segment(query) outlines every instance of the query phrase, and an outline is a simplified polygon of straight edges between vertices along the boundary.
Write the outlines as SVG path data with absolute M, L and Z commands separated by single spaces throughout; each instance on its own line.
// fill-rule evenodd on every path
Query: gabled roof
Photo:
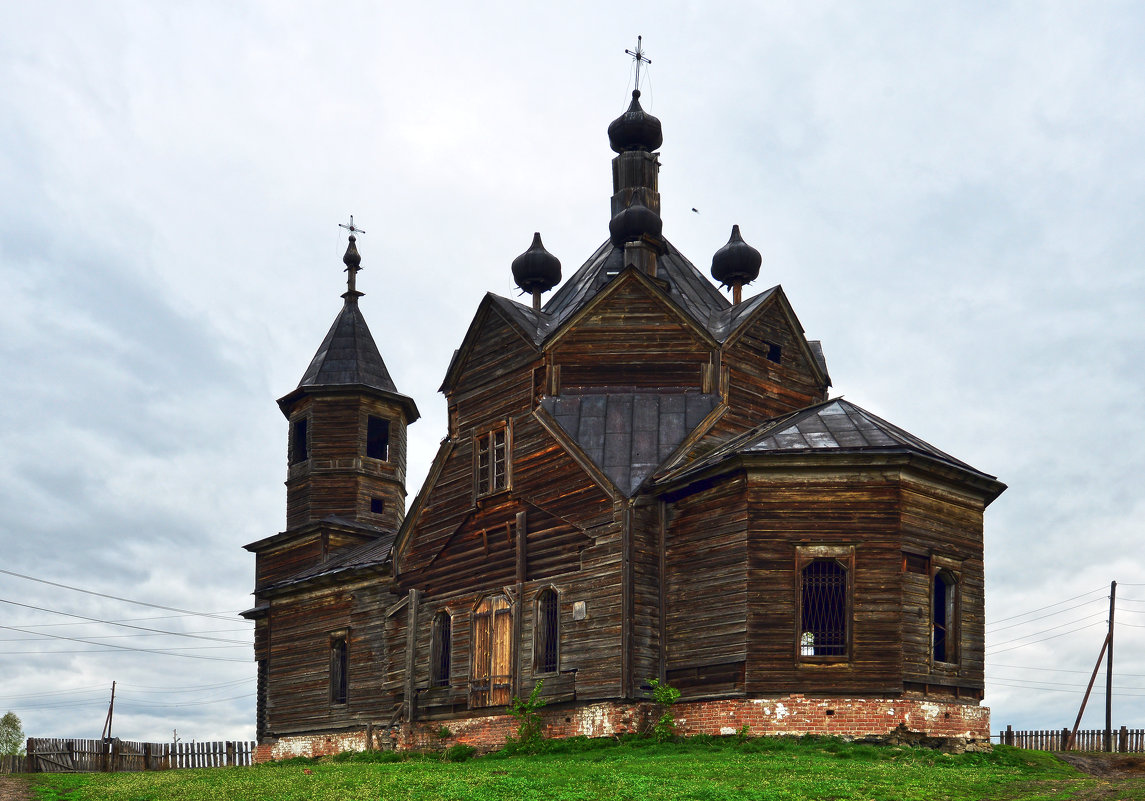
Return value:
M 804 454 L 825 454 L 902 453 L 915 454 L 978 478 L 995 481 L 995 477 L 980 471 L 929 444 L 923 440 L 842 398 L 836 398 L 772 419 L 737 437 L 698 460 L 681 466 L 657 478 L 656 484 L 674 483 L 734 457 Z
M 647 478 L 713 410 L 719 401 L 719 395 L 691 392 L 659 392 L 655 393 L 614 393 L 571 395 L 543 398 L 541 404 L 591 461 L 600 469 L 625 497 L 633 496 Z
M 279 405 L 285 410 L 288 403 L 309 389 L 360 388 L 372 390 L 398 401 L 406 407 L 408 422 L 412 422 L 420 416 L 413 400 L 397 390 L 355 298 L 348 297 L 307 368 L 295 391 L 279 400 Z

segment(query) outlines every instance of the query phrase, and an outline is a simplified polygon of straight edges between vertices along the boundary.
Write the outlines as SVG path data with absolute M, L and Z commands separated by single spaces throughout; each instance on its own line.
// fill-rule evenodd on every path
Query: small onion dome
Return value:
M 659 119 L 645 112 L 639 104 L 640 90 L 633 90 L 632 101 L 626 112 L 612 122 L 607 129 L 611 148 L 618 153 L 629 151 L 653 151 L 659 148 L 663 142 L 662 128 Z
M 733 226 L 729 242 L 714 253 L 711 269 L 712 277 L 723 285 L 730 286 L 749 283 L 758 277 L 762 260 L 760 252 L 742 240 L 738 224 Z
M 530 248 L 512 261 L 512 271 L 515 282 L 523 291 L 531 293 L 545 292 L 553 288 L 561 279 L 561 264 L 558 258 L 547 251 L 543 246 L 539 232 L 535 232 Z
M 361 257 L 356 247 L 356 238 L 352 233 L 349 237 L 347 249 L 343 258 L 343 262 L 348 269 L 356 270 L 360 269 Z
M 660 237 L 662 230 L 662 220 L 658 214 L 636 200 L 612 218 L 609 224 L 610 238 L 611 242 L 618 247 L 622 247 L 626 242 L 635 241 L 646 235 Z

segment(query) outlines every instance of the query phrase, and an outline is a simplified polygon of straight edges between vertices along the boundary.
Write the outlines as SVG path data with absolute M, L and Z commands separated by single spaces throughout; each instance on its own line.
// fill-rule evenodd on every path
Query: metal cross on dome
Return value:
M 640 72 L 641 62 L 651 65 L 651 60 L 645 56 L 642 47 L 642 36 L 638 35 L 638 43 L 635 51 L 625 49 L 625 53 L 633 57 L 636 67 L 636 72 L 635 89 L 639 89 Z
M 349 224 L 339 224 L 339 226 L 350 231 L 351 235 L 358 233 L 366 233 L 363 229 L 357 228 L 354 223 L 353 215 L 350 215 L 350 220 Z

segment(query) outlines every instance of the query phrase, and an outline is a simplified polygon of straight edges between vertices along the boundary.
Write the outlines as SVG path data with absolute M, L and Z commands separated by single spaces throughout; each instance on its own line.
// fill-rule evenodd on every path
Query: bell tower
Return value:
M 405 515 L 407 426 L 420 417 L 413 399 L 397 391 L 357 302 L 363 294 L 356 289 L 356 274 L 362 269 L 355 234 L 363 232 L 350 221 L 348 245 L 343 260 L 347 277 L 347 290 L 342 296 L 345 302 L 295 390 L 277 401 L 288 422 L 287 530 L 332 517 L 393 532 L 399 528 Z

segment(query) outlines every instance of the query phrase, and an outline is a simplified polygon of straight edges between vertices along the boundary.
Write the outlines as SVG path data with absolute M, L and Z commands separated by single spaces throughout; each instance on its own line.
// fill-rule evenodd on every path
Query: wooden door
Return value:
M 473 655 L 471 687 L 471 705 L 475 707 L 507 705 L 510 701 L 512 688 L 512 615 L 510 603 L 503 594 L 483 599 L 475 610 L 473 624 Z

